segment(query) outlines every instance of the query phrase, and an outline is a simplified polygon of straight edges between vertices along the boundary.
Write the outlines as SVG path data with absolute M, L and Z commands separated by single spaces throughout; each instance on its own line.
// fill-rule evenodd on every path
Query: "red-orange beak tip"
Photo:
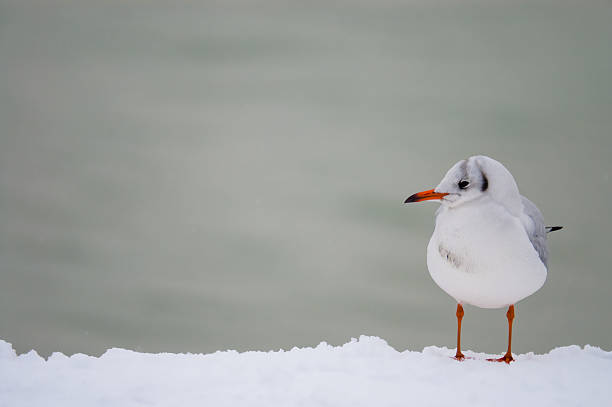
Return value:
M 434 189 L 416 193 L 407 198 L 403 203 L 408 203 L 419 202 L 429 200 L 435 200 L 440 199 L 449 194 L 447 193 L 440 193 L 434 192 Z

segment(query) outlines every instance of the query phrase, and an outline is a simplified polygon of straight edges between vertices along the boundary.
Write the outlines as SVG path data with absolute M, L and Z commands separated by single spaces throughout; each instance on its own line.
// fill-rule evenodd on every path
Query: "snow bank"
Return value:
M 583 349 L 577 346 L 558 348 L 545 355 L 521 354 L 512 365 L 484 361 L 488 355 L 464 351 L 471 359 L 459 363 L 449 357 L 455 351 L 444 348 L 428 347 L 421 352 L 398 352 L 380 338 L 363 336 L 337 348 L 322 342 L 318 347 L 275 352 L 218 352 L 211 354 L 149 354 L 111 348 L 99 358 L 78 354 L 69 357 L 56 352 L 46 361 L 33 351 L 17 356 L 9 343 L 0 340 L 0 406 L 340 406 L 346 406 L 517 405 L 556 406 L 563 405 L 612 405 L 612 353 L 588 345 Z

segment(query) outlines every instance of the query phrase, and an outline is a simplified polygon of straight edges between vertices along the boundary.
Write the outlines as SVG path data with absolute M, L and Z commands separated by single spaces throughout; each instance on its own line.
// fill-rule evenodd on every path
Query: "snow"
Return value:
M 0 406 L 335 406 L 453 406 L 528 405 L 547 406 L 610 405 L 612 398 L 612 353 L 588 345 L 583 348 L 574 345 L 555 349 L 544 355 L 527 354 L 514 357 L 518 360 L 510 365 L 485 361 L 492 355 L 463 351 L 470 359 L 458 362 L 450 358 L 454 353 L 452 349 L 428 347 L 421 352 L 410 351 L 398 352 L 380 338 L 363 336 L 337 347 L 322 343 L 316 347 L 274 352 L 244 352 L 228 351 L 209 354 L 150 354 L 112 348 L 98 358 L 77 353 L 70 357 L 56 352 L 46 360 L 33 351 L 18 356 L 10 344 L 0 340 Z

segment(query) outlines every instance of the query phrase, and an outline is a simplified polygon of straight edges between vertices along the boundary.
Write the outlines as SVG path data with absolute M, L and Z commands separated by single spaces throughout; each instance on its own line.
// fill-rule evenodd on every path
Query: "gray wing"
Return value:
M 537 252 L 543 264 L 547 267 L 548 256 L 549 254 L 546 240 L 547 234 L 546 228 L 542 214 L 535 204 L 525 197 L 521 196 L 523 207 L 523 213 L 521 217 L 521 220 L 526 231 L 530 241 Z

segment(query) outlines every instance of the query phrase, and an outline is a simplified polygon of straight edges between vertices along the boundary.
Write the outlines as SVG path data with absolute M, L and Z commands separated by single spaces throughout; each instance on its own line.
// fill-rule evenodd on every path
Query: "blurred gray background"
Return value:
M 360 334 L 381 336 L 399 350 L 455 344 L 455 303 L 430 280 L 424 252 L 433 228 L 435 204 L 402 205 L 409 194 L 434 187 L 452 163 L 479 152 L 502 161 L 514 175 L 522 192 L 540 207 L 548 223 L 567 227 L 549 237 L 551 257 L 548 281 L 538 293 L 518 304 L 513 350 L 544 352 L 556 346 L 588 343 L 612 349 L 612 252 L 610 244 L 612 196 L 612 2 L 575 1 L 328 1 L 314 2 L 16 1 L 0 1 L 0 336 L 21 351 L 99 354 L 111 346 L 151 352 L 208 352 L 230 348 L 266 350 L 328 342 L 339 345 Z M 465 308 L 463 347 L 497 354 L 506 350 L 506 311 Z

